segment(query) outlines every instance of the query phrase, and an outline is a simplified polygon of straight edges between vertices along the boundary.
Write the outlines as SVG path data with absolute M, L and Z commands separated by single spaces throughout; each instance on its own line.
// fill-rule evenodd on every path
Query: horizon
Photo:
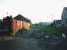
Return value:
M 33 22 L 31 23 L 35 23 L 46 22 L 53 22 L 55 20 L 60 20 L 61 18 L 61 17 L 63 10 L 64 7 L 67 7 L 67 1 L 65 0 L 27 0 L 29 1 L 25 0 L 9 0 L 11 1 L 7 0 L 2 0 L 0 3 L 0 8 L 1 6 L 0 11 L 0 17 L 1 19 L 6 16 L 9 15 L 12 15 L 14 17 L 19 14 L 20 14 L 29 19 Z M 17 3 L 18 3 L 18 4 L 17 5 Z M 7 13 L 8 11 L 8 14 Z

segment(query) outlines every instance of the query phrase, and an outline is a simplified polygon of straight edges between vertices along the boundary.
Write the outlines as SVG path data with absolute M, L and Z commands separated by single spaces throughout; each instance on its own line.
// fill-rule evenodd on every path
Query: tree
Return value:
M 1 19 L 0 20 L 0 29 L 2 29 L 2 25 L 3 23 Z

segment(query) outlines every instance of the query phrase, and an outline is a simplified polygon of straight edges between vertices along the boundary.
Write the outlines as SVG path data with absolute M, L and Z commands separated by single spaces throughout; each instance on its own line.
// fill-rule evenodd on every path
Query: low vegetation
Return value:
M 61 36 L 64 30 L 62 29 L 65 27 L 60 27 L 56 28 L 53 23 L 49 24 L 45 25 L 47 24 L 42 25 L 42 22 L 41 24 L 39 23 L 40 24 L 35 24 L 35 29 L 36 27 L 41 30 L 40 31 L 40 32 L 49 33 L 47 34 L 52 35 Z M 38 28 L 38 26 L 39 26 L 39 27 Z

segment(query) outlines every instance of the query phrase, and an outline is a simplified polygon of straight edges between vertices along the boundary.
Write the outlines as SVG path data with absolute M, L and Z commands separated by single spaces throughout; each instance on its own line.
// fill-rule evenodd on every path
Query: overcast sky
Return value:
M 17 15 L 17 14 L 21 14 L 27 18 L 31 19 L 32 23 L 45 22 L 50 22 L 57 19 L 61 19 L 61 15 L 62 13 L 63 7 L 66 7 L 67 5 L 67 0 L 0 0 L 0 17 L 1 19 L 7 15 L 7 11 L 8 13 L 8 15 L 13 15 L 13 17 Z

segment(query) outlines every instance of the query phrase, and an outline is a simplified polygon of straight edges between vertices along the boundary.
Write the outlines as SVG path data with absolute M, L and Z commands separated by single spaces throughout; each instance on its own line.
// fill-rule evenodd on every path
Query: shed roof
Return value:
M 23 15 L 20 14 L 15 17 L 13 18 L 15 19 L 28 22 L 31 23 L 31 21 L 23 16 Z

